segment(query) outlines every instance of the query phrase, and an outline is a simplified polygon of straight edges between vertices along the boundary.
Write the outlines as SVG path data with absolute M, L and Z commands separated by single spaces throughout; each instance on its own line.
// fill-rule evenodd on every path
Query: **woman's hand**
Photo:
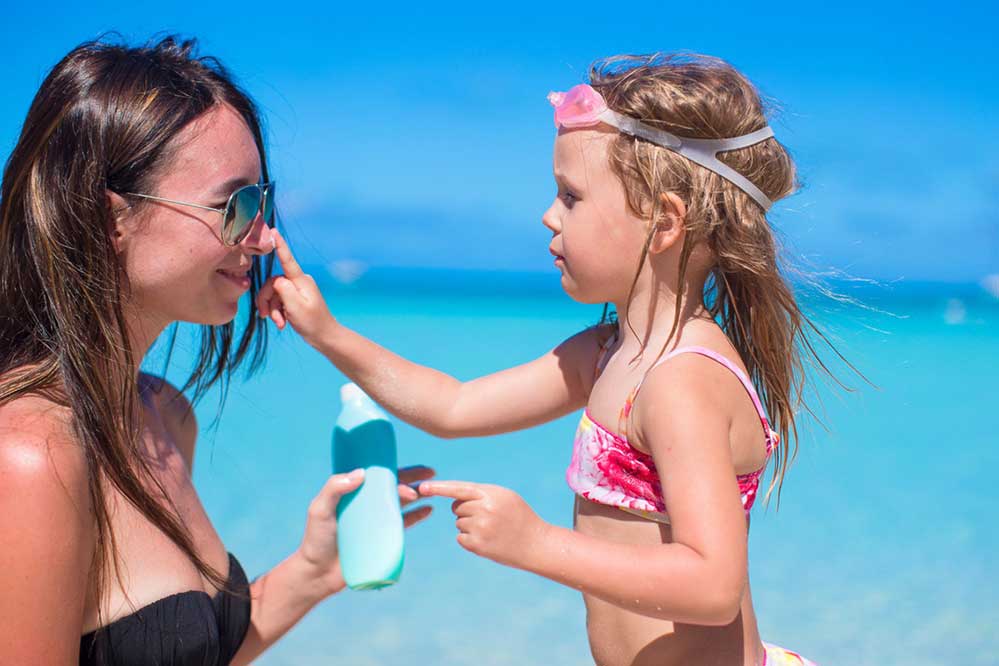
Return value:
M 545 538 L 549 525 L 540 518 L 516 492 L 499 486 L 456 481 L 429 481 L 419 485 L 420 495 L 449 497 L 453 499 L 452 510 L 457 518 L 456 525 L 459 531 L 457 541 L 466 550 L 504 565 L 526 569 L 526 561 L 537 544 Z
M 272 319 L 279 329 L 283 330 L 288 322 L 313 347 L 323 333 L 337 324 L 330 311 L 314 279 L 303 271 L 291 252 L 283 237 L 275 228 L 271 232 L 275 243 L 275 251 L 285 274 L 272 277 L 265 282 L 256 298 L 256 304 L 260 317 Z
M 324 582 L 331 595 L 345 588 L 337 547 L 336 508 L 341 498 L 361 486 L 364 477 L 363 470 L 359 469 L 347 474 L 332 475 L 310 505 L 305 532 L 299 551 L 301 558 L 314 569 L 316 576 Z M 435 472 L 430 468 L 421 465 L 399 469 L 399 493 L 401 506 L 405 506 L 419 499 L 419 494 L 409 485 L 432 478 Z M 432 511 L 431 506 L 423 506 L 402 514 L 405 527 L 409 527 L 425 519 Z

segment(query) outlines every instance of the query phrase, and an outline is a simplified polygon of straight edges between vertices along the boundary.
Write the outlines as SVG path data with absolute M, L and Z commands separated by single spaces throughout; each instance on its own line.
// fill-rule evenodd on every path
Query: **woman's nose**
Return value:
M 250 233 L 239 243 L 246 254 L 261 255 L 272 252 L 275 248 L 275 240 L 273 234 L 273 230 L 264 222 L 263 215 L 258 214 L 257 218 L 252 223 L 252 227 Z

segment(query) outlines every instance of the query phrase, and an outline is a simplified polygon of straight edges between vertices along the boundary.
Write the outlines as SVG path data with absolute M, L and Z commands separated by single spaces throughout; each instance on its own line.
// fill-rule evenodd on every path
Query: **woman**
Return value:
M 193 57 L 194 44 L 169 38 L 144 49 L 90 42 L 73 50 L 48 75 L 31 106 L 20 137 L 5 167 L 0 202 L 0 534 L 5 534 L 0 552 L 0 664 L 244 664 L 258 656 L 321 600 L 344 587 L 335 546 L 335 509 L 338 498 L 361 484 L 361 474 L 332 476 L 312 502 L 302 543 L 285 561 L 249 585 L 237 560 L 227 553 L 190 483 L 197 428 L 190 404 L 179 389 L 140 371 L 142 357 L 165 328 L 177 320 L 204 324 L 200 358 L 187 386 L 198 395 L 229 376 L 244 360 L 256 367 L 265 355 L 265 331 L 257 322 L 252 297 L 270 272 L 274 208 L 259 120 L 253 104 L 216 60 Z M 249 290 L 251 299 L 245 324 L 234 327 L 239 302 Z M 416 467 L 400 474 L 404 484 L 430 477 L 431 470 Z M 428 508 L 407 513 L 407 526 L 427 516 Z M 411 487 L 399 486 L 403 504 L 417 498 Z

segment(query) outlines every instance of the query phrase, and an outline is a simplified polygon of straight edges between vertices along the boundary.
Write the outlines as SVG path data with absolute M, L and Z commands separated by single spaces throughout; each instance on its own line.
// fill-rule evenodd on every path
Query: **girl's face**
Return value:
M 623 187 L 618 177 L 611 171 L 607 153 L 610 143 L 617 135 L 616 130 L 596 128 L 591 129 L 561 130 L 556 138 L 553 157 L 557 196 L 542 218 L 542 222 L 554 234 L 549 248 L 562 275 L 562 287 L 573 299 L 585 303 L 624 302 L 628 295 L 647 235 L 647 222 L 629 212 Z
M 225 324 L 235 317 L 241 296 L 248 290 L 252 256 L 272 251 L 271 234 L 259 213 L 248 236 L 237 246 L 226 246 L 221 239 L 223 216 L 217 212 L 151 200 L 142 200 L 142 205 L 119 213 L 116 223 L 115 241 L 130 287 L 129 304 L 140 317 L 159 326 L 178 321 L 217 325 Z M 240 115 L 230 107 L 223 105 L 209 111 L 185 128 L 177 138 L 177 148 L 169 168 L 151 192 L 140 193 L 223 209 L 230 194 L 241 186 L 258 183 L 261 178 L 260 158 L 252 133 Z

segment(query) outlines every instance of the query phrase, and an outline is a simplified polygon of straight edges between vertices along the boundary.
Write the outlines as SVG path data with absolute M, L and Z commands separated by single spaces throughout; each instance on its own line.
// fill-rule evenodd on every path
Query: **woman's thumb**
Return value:
M 362 485 L 364 478 L 364 469 L 356 469 L 347 474 L 339 474 L 333 475 L 329 478 L 320 492 L 313 501 L 309 512 L 322 517 L 326 517 L 334 514 L 339 501 L 342 496 L 355 490 Z

